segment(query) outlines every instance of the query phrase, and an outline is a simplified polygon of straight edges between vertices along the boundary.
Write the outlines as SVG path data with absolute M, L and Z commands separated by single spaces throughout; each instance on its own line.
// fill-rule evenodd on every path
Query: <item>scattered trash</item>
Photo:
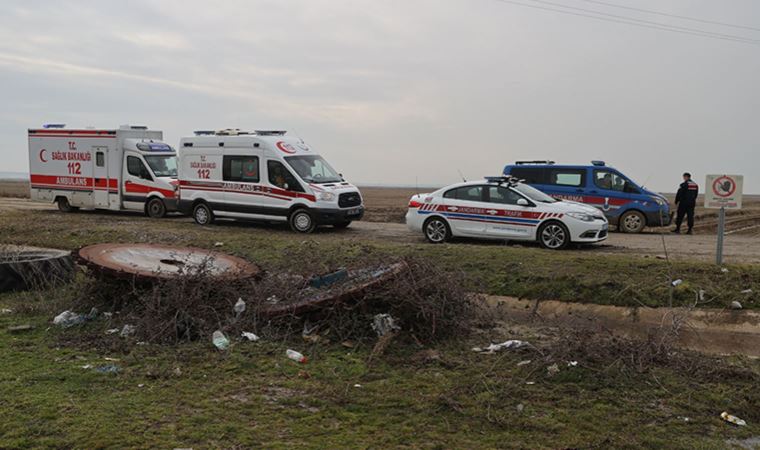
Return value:
M 524 384 L 528 385 L 535 385 L 535 382 L 533 381 L 529 381 Z
M 212 341 L 215 346 L 220 350 L 226 350 L 229 346 L 229 340 L 220 330 L 216 330 L 212 335 Z
M 87 365 L 79 366 L 83 369 L 91 369 L 93 366 L 90 364 L 85 364 Z
M 746 289 L 741 291 L 742 294 L 749 294 L 753 293 L 753 290 L 751 289 Z
M 243 331 L 241 335 L 249 341 L 254 342 L 258 341 L 260 339 L 256 334 L 249 332 L 247 332 Z
M 373 317 L 372 328 L 377 334 L 380 337 L 384 336 L 389 333 L 400 330 L 400 326 L 396 325 L 395 320 L 390 314 L 385 313 L 383 314 L 378 314 Z
M 108 335 L 117 333 L 121 330 L 118 328 L 114 328 L 112 329 L 107 329 L 104 333 Z
M 516 408 L 518 413 L 522 413 L 524 410 L 524 405 L 521 403 L 516 406 Z
M 138 384 L 138 388 L 143 388 L 145 385 L 146 384 Z
M 356 388 L 360 388 L 363 386 L 360 384 L 354 384 L 353 387 Z
M 307 363 L 308 359 L 302 354 L 301 353 L 291 349 L 287 349 L 286 352 L 286 356 L 290 359 L 299 363 L 303 364 Z
M 682 416 L 678 416 L 677 418 L 684 421 L 685 422 L 689 422 L 692 420 L 688 417 Z
M 0 308 L 0 314 L 10 314 L 14 312 L 10 309 L 6 308 L 2 308 L 1 310 Z
M 9 326 L 7 329 L 9 333 L 18 333 L 33 330 L 34 328 L 35 327 L 29 324 L 23 324 L 21 325 Z
M 66 310 L 55 317 L 52 324 L 66 328 L 83 323 L 85 320 L 85 316 Z
M 98 312 L 97 308 L 93 307 L 90 311 L 85 317 L 85 320 L 93 320 L 97 318 L 98 314 Z
M 728 413 L 724 411 L 724 412 L 721 413 L 720 417 L 725 421 L 733 424 L 739 426 L 746 426 L 746 421 Z
M 116 373 L 120 371 L 119 367 L 112 364 L 101 366 L 100 366 L 95 369 L 97 372 L 102 373 Z
M 350 349 L 355 347 L 356 344 L 352 341 L 344 341 L 340 344 L 344 347 Z
M 104 312 L 103 315 L 105 318 L 109 318 L 110 319 L 113 315 L 113 313 L 111 312 Z
M 117 362 L 121 360 L 119 358 L 105 357 L 104 360 L 108 361 Z
M 318 276 L 312 277 L 309 281 L 309 286 L 313 288 L 318 289 L 333 285 L 348 278 L 348 270 L 344 268 L 340 268 L 334 272 Z
M 120 335 L 122 337 L 127 337 L 135 333 L 136 329 L 136 326 L 127 324 L 125 324 L 121 330 Z
M 241 299 L 243 298 L 239 298 L 235 304 L 233 310 L 234 308 L 234 312 L 238 315 L 242 314 L 246 309 L 246 302 Z
M 728 273 L 729 271 L 728 269 L 724 267 L 725 268 L 721 268 L 721 272 L 724 273 Z
M 174 375 L 178 376 L 182 375 L 182 369 L 181 371 L 180 367 L 175 367 L 175 369 L 173 371 Z
M 738 301 L 732 301 L 730 305 L 731 309 L 735 310 L 739 310 L 743 308 L 742 304 Z
M 706 292 L 705 290 L 700 289 L 698 292 L 698 297 L 699 301 L 704 301 Z
M 567 363 L 568 368 L 569 367 L 574 367 L 578 366 L 578 362 L 576 361 L 571 361 Z
M 214 247 L 223 247 L 224 245 L 224 243 L 222 242 L 215 242 L 214 245 Z
M 676 287 L 682 284 L 683 282 L 683 280 L 681 279 L 675 279 L 677 280 L 673 280 L 671 284 L 672 284 L 673 287 Z
M 517 367 L 519 367 L 530 364 L 533 361 L 529 360 L 524 360 L 517 363 Z
M 547 375 L 550 376 L 550 377 L 555 375 L 560 372 L 560 370 L 558 364 L 554 364 L 547 367 Z
M 530 346 L 529 342 L 518 340 L 508 340 L 504 342 L 499 344 L 490 344 L 487 348 L 474 347 L 472 350 L 479 353 L 493 353 L 505 349 L 518 349 Z

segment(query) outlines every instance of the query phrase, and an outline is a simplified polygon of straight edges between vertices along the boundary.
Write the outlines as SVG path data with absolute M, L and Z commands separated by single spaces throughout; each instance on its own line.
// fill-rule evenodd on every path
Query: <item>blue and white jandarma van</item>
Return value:
M 629 233 L 639 233 L 647 226 L 668 226 L 671 221 L 671 214 L 668 200 L 661 195 L 650 191 L 638 185 L 618 170 L 606 165 L 603 161 L 592 161 L 592 165 L 558 165 L 551 161 L 519 161 L 505 167 L 503 173 L 515 177 L 553 197 L 592 205 L 602 210 L 610 223 L 617 225 L 618 230 Z

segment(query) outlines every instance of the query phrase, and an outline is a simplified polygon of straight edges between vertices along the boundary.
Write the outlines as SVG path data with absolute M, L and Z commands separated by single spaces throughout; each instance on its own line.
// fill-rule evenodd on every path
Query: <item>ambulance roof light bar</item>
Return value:
M 61 129 L 65 128 L 65 124 L 54 124 L 50 123 L 52 124 L 45 124 L 43 125 L 43 129 Z

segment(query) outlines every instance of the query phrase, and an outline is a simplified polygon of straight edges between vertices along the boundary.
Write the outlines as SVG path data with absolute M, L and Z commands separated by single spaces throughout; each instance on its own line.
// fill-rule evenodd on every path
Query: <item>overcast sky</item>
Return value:
M 745 192 L 760 193 L 760 31 L 676 19 L 577 0 L 555 0 L 551 3 L 758 40 L 754 45 L 639 27 L 531 8 L 496 0 L 425 0 L 119 1 L 3 0 L 0 4 L 0 134 L 3 156 L 0 171 L 28 171 L 26 129 L 51 122 L 110 128 L 126 123 L 145 124 L 164 131 L 165 140 L 173 145 L 193 130 L 221 128 L 282 128 L 305 139 L 352 182 L 434 186 L 459 181 L 458 170 L 470 178 L 499 174 L 505 164 L 518 159 L 550 159 L 566 163 L 582 163 L 601 158 L 641 183 L 660 191 L 674 191 L 683 171 L 690 170 L 701 185 L 706 173 L 744 173 Z M 756 0 L 605 0 L 610 3 L 760 28 L 760 3 Z M 534 6 L 558 8 L 542 1 L 519 0 Z

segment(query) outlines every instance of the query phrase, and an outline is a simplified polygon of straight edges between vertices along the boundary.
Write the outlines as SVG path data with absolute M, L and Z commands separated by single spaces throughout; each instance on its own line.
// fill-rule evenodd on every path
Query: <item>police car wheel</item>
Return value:
M 316 224 L 312 215 L 308 210 L 304 209 L 299 209 L 292 213 L 289 219 L 289 223 L 292 230 L 296 232 L 303 233 L 309 233 L 313 232 L 316 227 Z
M 559 222 L 553 221 L 544 224 L 539 228 L 538 235 L 538 239 L 541 246 L 548 249 L 557 250 L 565 248 L 570 242 L 570 237 L 567 228 Z
M 450 239 L 451 235 L 450 229 L 447 223 L 442 219 L 433 217 L 427 220 L 423 226 L 423 231 L 426 238 L 429 242 L 436 244 L 445 242 Z
M 146 206 L 146 212 L 149 217 L 154 218 L 163 218 L 166 214 L 166 208 L 162 200 L 158 198 L 152 198 Z
M 621 216 L 619 224 L 619 228 L 622 232 L 629 233 L 637 233 L 641 232 L 644 228 L 646 223 L 646 219 L 642 213 L 638 211 L 628 211 Z
M 197 224 L 202 225 L 207 225 L 213 222 L 214 218 L 213 213 L 209 207 L 204 203 L 198 203 L 193 210 L 193 218 Z

